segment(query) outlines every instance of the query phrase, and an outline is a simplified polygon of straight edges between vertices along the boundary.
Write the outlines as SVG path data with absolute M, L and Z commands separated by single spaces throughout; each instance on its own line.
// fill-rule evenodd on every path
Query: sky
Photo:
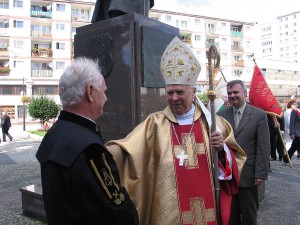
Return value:
M 156 9 L 194 14 L 205 16 L 228 19 L 237 20 L 245 22 L 266 22 L 270 21 L 274 19 L 278 16 L 282 16 L 293 12 L 300 11 L 300 0 L 156 0 L 153 8 Z

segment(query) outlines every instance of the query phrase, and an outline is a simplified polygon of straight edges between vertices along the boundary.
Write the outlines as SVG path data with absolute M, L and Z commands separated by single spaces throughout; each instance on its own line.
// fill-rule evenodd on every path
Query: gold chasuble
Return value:
M 178 125 L 176 120 L 169 107 L 162 111 L 154 113 L 148 116 L 145 121 L 140 124 L 124 139 L 111 141 L 107 143 L 107 147 L 112 154 L 118 166 L 121 178 L 122 185 L 125 186 L 139 213 L 140 225 L 211 225 L 216 224 L 213 177 L 211 153 L 211 148 L 209 144 L 209 135 L 208 126 L 204 115 L 198 105 L 196 107 L 193 125 Z M 237 162 L 238 171 L 237 176 L 239 176 L 243 165 L 246 158 L 244 153 L 236 143 L 233 137 L 232 129 L 228 122 L 217 116 L 217 125 L 223 134 L 226 143 L 233 152 Z M 230 205 L 228 204 L 228 208 L 230 212 Z

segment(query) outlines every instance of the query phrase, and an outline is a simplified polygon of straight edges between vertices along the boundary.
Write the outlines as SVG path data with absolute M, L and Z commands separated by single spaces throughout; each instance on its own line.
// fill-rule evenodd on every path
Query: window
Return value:
M 58 86 L 54 85 L 33 85 L 32 88 L 32 94 L 35 95 L 47 94 L 50 95 L 57 95 L 58 93 Z
M 201 21 L 199 20 L 201 19 L 196 19 L 195 18 L 194 23 L 196 26 L 200 26 Z
M 39 25 L 31 25 L 31 31 L 39 31 L 40 28 Z
M 7 42 L 0 42 L 0 50 L 7 50 L 7 49 L 9 45 Z
M 224 52 L 222 54 L 222 58 L 227 59 L 228 57 L 228 53 Z
M 181 27 L 183 28 L 187 28 L 187 21 L 181 21 Z
M 165 21 L 167 22 L 171 22 L 171 16 L 169 15 L 165 15 Z
M 222 28 L 226 28 L 226 23 L 225 22 L 221 22 L 221 26 Z
M 13 64 L 14 64 L 14 68 L 17 69 L 23 69 L 24 67 L 24 61 L 14 61 Z
M 0 85 L 0 95 L 20 95 L 20 94 L 23 90 L 23 89 L 22 85 Z
M 57 31 L 61 31 L 65 30 L 65 24 L 61 24 L 57 23 L 56 25 L 56 29 Z
M 151 17 L 151 19 L 156 20 L 158 20 L 158 17 Z
M 7 2 L 8 3 L 4 2 L 0 2 L 0 9 L 8 9 L 9 7 L 9 3 Z
M 56 45 L 56 49 L 64 50 L 65 48 L 65 43 L 57 42 Z
M 42 33 L 45 34 L 51 34 L 51 26 L 42 26 Z
M 56 62 L 56 69 L 64 69 L 65 67 L 65 62 L 58 62 L 60 61 Z
M 14 20 L 13 23 L 13 27 L 15 28 L 19 28 L 19 29 L 23 28 L 23 21 Z
M 3 21 L 0 21 L 0 28 L 8 28 L 9 26 L 9 24 L 8 19 L 4 19 Z
M 231 31 L 236 32 L 240 31 L 238 30 L 240 29 L 236 26 L 231 26 Z
M 24 111 L 25 113 L 25 117 L 27 117 L 27 110 L 23 110 L 23 107 L 26 107 L 22 105 L 21 106 L 17 106 L 18 116 L 18 118 L 22 118 L 23 116 Z
M 24 48 L 24 41 L 22 40 L 14 40 L 14 48 Z
M 214 24 L 208 24 L 208 32 L 210 33 L 214 33 Z
M 221 39 L 223 43 L 227 43 L 227 38 L 221 38 Z
M 242 73 L 242 71 L 238 70 L 234 70 L 234 75 L 238 77 L 240 77 Z
M 195 35 L 195 41 L 201 41 L 201 35 Z
M 75 33 L 76 35 L 76 30 L 77 28 L 76 27 L 72 27 L 72 33 Z
M 56 11 L 63 12 L 65 12 L 65 4 L 56 4 Z
M 51 63 L 32 63 L 31 66 L 31 70 L 52 70 L 52 68 L 48 65 Z
M 248 60 L 252 60 L 252 55 L 246 55 L 246 59 Z
M 23 0 L 14 0 L 13 3 L 13 7 L 22 8 L 23 8 Z

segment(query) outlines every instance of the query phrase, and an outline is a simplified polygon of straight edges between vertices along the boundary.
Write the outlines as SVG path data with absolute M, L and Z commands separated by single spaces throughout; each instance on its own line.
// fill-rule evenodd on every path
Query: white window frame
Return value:
M 13 7 L 18 8 L 23 8 L 23 0 L 13 0 Z
M 13 20 L 13 27 L 19 29 L 23 29 L 24 27 L 24 21 L 18 20 Z
M 56 31 L 64 31 L 65 29 L 65 24 L 61 23 L 57 23 L 56 26 Z
M 18 48 L 23 49 L 24 47 L 24 41 L 22 40 L 14 40 L 14 48 Z
M 61 50 L 65 50 L 65 43 L 61 42 L 57 42 L 56 45 L 56 49 Z
M 56 11 L 59 12 L 65 12 L 66 5 L 65 4 L 61 4 L 57 3 L 56 6 Z
M 65 64 L 67 64 L 63 61 L 57 61 L 56 64 L 56 69 L 59 70 L 63 70 L 65 68 Z

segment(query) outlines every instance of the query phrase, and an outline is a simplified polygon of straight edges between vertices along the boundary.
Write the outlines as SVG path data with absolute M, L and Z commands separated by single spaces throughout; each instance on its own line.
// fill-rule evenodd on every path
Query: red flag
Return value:
M 263 76 L 260 70 L 256 64 L 254 70 L 254 71 L 249 93 L 249 102 L 250 104 L 259 108 L 263 110 L 267 113 L 282 117 L 282 109 L 276 99 L 272 93 Z

